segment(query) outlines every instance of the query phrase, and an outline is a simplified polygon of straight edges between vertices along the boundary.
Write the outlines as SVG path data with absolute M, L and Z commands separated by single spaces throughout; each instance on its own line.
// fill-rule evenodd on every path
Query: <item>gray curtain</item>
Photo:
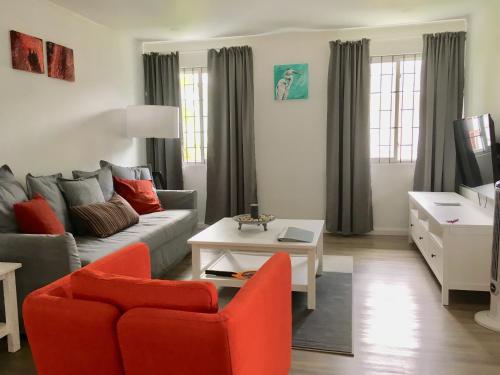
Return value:
M 206 224 L 212 224 L 221 218 L 249 212 L 249 205 L 257 201 L 256 169 L 254 139 L 254 97 L 253 74 L 253 57 L 251 47 L 240 47 L 222 48 L 219 52 L 212 49 L 208 51 L 208 94 L 209 100 L 208 107 L 207 189 Z
M 330 59 L 328 76 L 327 141 L 327 168 L 326 227 L 328 231 L 344 235 L 363 234 L 373 230 L 373 221 L 371 192 L 369 126 L 370 65 L 369 60 L 369 40 L 364 39 L 360 41 L 344 42 L 338 41 L 330 42 Z
M 164 105 L 180 107 L 179 58 L 178 52 L 165 55 L 156 53 L 146 54 L 143 55 L 145 89 L 145 104 L 152 105 Z M 161 139 L 155 138 L 146 140 L 147 160 L 154 171 L 161 172 L 166 179 L 168 189 L 174 190 L 183 188 L 182 161 L 182 152 L 181 139 Z
M 464 70 L 465 32 L 447 32 L 436 34 L 427 34 L 423 36 L 424 48 L 423 46 L 420 100 L 420 124 L 418 148 L 418 155 L 415 168 L 414 181 L 414 191 L 455 191 L 457 186 L 456 157 L 453 126 L 453 121 L 462 117 L 463 113 Z

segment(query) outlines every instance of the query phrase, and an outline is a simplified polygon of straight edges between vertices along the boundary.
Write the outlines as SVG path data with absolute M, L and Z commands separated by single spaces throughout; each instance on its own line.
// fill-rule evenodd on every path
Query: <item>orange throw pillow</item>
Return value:
M 26 201 L 14 204 L 13 208 L 17 224 L 21 232 L 27 234 L 65 234 L 65 227 L 57 217 L 54 211 L 44 197 L 38 193 L 34 195 L 33 199 Z
M 156 193 L 153 189 L 153 185 L 152 180 L 130 180 L 117 177 L 113 177 L 115 191 L 127 201 L 139 215 L 162 211 L 164 210 L 161 205 L 158 197 Z

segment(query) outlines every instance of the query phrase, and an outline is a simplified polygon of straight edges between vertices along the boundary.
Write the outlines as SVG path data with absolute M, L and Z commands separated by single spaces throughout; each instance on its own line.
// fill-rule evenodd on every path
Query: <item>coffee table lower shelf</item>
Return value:
M 222 277 L 210 275 L 206 275 L 204 271 L 208 269 L 223 271 L 238 272 L 253 270 L 257 270 L 274 254 L 258 252 L 260 253 L 233 251 L 228 251 L 202 250 L 201 257 L 202 273 L 200 279 L 213 282 L 217 287 L 240 287 L 247 281 L 226 277 Z M 307 292 L 307 284 L 308 280 L 307 269 L 307 256 L 304 255 L 290 254 L 292 267 L 292 291 Z M 318 271 L 318 259 L 316 259 L 315 270 Z

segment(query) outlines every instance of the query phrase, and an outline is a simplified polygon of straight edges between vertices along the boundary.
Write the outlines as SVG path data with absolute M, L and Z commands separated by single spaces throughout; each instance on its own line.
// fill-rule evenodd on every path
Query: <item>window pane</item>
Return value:
M 388 162 L 415 161 L 417 152 L 419 119 L 419 99 L 421 59 L 420 54 L 407 54 L 403 55 L 380 56 L 371 58 L 370 133 L 371 158 L 377 162 Z
M 380 114 L 380 127 L 384 129 L 390 129 L 393 125 L 391 119 L 391 112 L 390 110 L 388 111 L 381 111 Z
M 389 159 L 391 155 L 390 154 L 390 147 L 388 146 L 380 146 L 380 158 L 383 159 Z
M 412 127 L 413 119 L 413 110 L 409 109 L 411 110 L 402 110 L 401 113 L 401 126 L 404 127 L 410 128 Z
M 381 105 L 380 110 L 384 111 L 388 111 L 392 110 L 393 102 L 393 96 L 391 92 L 386 92 L 381 94 Z
M 206 148 L 207 144 L 206 125 L 208 113 L 207 101 L 208 91 L 208 75 L 205 67 L 201 68 L 182 68 L 180 72 L 181 97 L 182 105 L 183 139 L 183 154 L 184 162 L 191 163 L 201 162 L 204 163 L 206 159 Z
M 400 145 L 406 145 L 411 147 L 412 146 L 412 142 L 413 130 L 411 127 L 403 127 L 400 132 L 401 135 L 400 140 Z

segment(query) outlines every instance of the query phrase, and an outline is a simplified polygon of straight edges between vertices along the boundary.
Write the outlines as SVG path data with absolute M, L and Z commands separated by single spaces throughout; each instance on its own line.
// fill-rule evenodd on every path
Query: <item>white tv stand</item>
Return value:
M 417 246 L 442 287 L 442 305 L 449 305 L 449 290 L 489 291 L 491 255 L 493 228 L 493 212 L 480 207 L 464 197 L 455 193 L 423 192 L 409 192 L 409 240 Z M 437 205 L 436 203 L 460 203 L 456 206 Z M 448 221 L 458 219 L 454 224 Z

